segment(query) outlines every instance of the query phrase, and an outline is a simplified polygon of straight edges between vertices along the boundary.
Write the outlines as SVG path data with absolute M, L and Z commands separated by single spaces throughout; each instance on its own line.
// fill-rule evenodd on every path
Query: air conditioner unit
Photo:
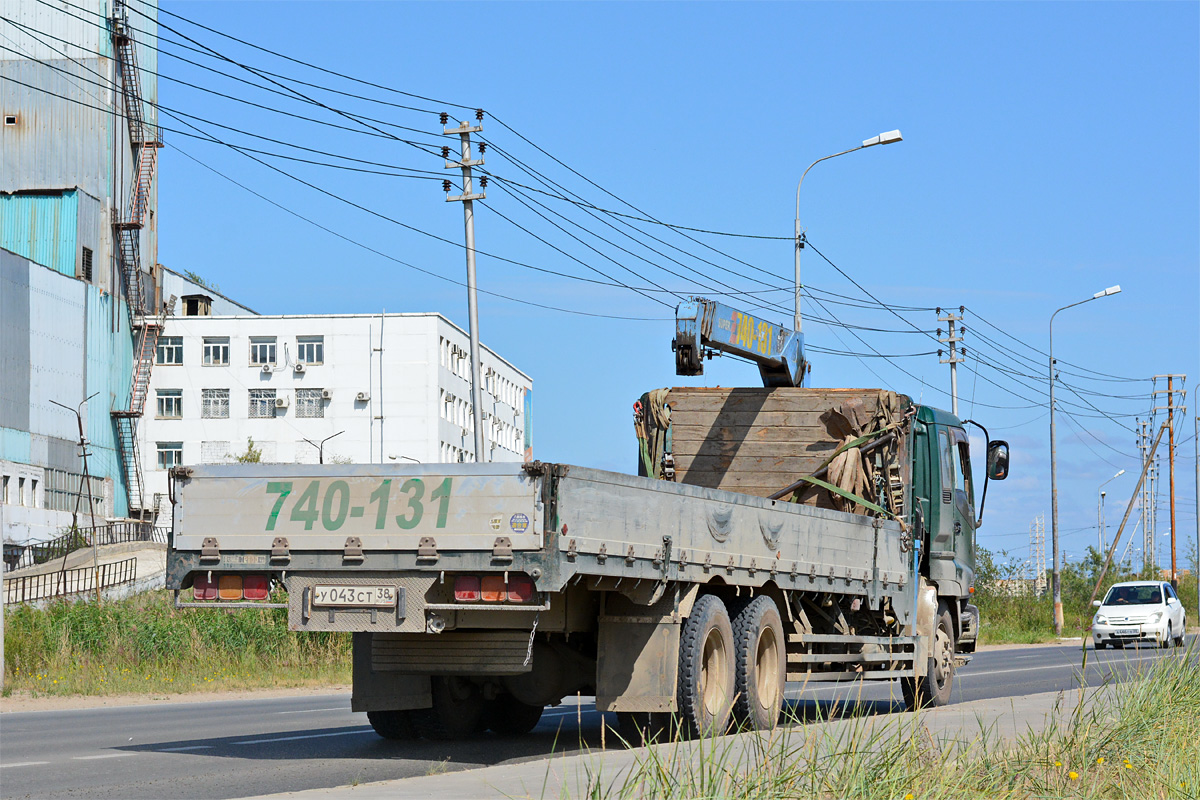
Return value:
M 356 394 L 355 400 L 361 402 L 365 402 L 371 399 L 370 392 L 361 391 Z
M 296 363 L 294 366 L 294 372 L 298 374 L 303 374 L 306 370 L 306 366 L 302 363 Z
M 273 370 L 271 364 L 263 364 L 261 367 L 261 372 L 265 374 L 270 374 Z
M 332 400 L 332 391 L 328 389 L 323 389 L 321 392 L 321 396 L 323 400 Z
M 276 398 L 274 402 L 276 408 L 287 408 L 289 404 L 288 396 L 282 396 Z

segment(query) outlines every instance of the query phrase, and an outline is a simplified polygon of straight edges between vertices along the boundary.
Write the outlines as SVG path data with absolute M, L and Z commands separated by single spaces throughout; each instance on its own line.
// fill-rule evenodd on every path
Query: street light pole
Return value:
M 319 464 L 323 464 L 323 447 L 325 442 L 345 432 L 343 429 L 323 439 L 318 443 L 306 438 L 303 440 L 314 446 L 318 447 L 319 453 Z
M 1057 309 L 1051 316 L 1049 324 L 1049 384 L 1050 406 L 1050 440 L 1052 528 L 1051 532 L 1052 546 L 1052 589 L 1054 609 L 1054 628 L 1056 636 L 1061 636 L 1063 625 L 1058 530 L 1058 505 L 1056 455 L 1055 399 L 1055 361 L 1053 355 L 1053 322 L 1056 315 L 1062 311 L 1107 296 L 1119 293 L 1122 289 L 1117 285 L 1096 293 L 1091 297 Z
M 877 145 L 886 144 L 902 141 L 900 130 L 892 130 L 863 141 L 860 146 L 829 155 L 816 160 L 806 168 L 798 184 L 796 194 L 796 210 L 794 234 L 795 305 L 794 324 L 794 330 L 799 334 L 802 330 L 801 307 L 801 254 L 805 240 L 803 231 L 801 227 L 799 211 L 800 203 L 800 191 L 804 178 L 813 167 L 820 162 L 853 152 Z
M 1105 526 L 1104 522 L 1103 503 L 1106 492 L 1102 489 L 1108 483 L 1124 474 L 1126 470 L 1122 469 L 1120 471 L 1100 485 L 1099 489 L 1098 508 L 1098 535 L 1099 551 L 1102 555 L 1106 550 L 1104 530 Z

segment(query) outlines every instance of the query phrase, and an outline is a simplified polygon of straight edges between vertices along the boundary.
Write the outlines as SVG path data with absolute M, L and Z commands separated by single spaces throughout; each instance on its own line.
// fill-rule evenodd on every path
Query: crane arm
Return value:
M 703 375 L 703 359 L 712 355 L 714 351 L 744 358 L 757 364 L 765 387 L 802 386 L 808 366 L 805 361 L 802 334 L 763 320 L 715 301 L 694 296 L 677 307 L 677 330 L 673 346 L 676 356 L 676 371 L 678 375 Z

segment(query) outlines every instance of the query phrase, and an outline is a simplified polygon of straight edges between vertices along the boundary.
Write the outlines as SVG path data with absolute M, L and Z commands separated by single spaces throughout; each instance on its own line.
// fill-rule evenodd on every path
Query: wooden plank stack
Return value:
M 677 482 L 766 497 L 819 468 L 841 441 L 828 430 L 820 417 L 851 399 L 861 399 L 870 414 L 877 408 L 880 389 L 735 388 L 686 388 L 672 388 L 667 401 L 671 411 L 671 443 Z M 810 492 L 805 503 L 832 509 L 827 492 Z

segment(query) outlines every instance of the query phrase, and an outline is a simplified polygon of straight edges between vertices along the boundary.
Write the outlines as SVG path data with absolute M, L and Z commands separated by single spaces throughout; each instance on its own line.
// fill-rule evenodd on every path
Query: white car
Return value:
M 1109 646 L 1122 647 L 1127 643 L 1152 642 L 1164 648 L 1183 644 L 1185 631 L 1185 610 L 1170 583 L 1161 581 L 1135 581 L 1113 584 L 1102 601 L 1094 601 L 1093 605 L 1098 607 L 1092 623 L 1092 636 L 1096 650 Z

